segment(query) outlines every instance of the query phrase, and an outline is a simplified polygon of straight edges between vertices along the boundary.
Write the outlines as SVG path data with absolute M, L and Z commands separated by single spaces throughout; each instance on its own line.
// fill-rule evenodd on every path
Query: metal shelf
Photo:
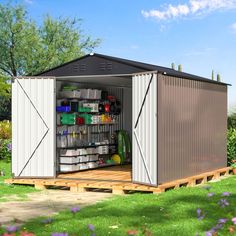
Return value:
M 88 126 L 99 125 L 117 125 L 118 123 L 117 122 L 113 123 L 115 122 L 111 122 L 109 123 L 103 123 L 89 124 L 66 124 L 62 125 L 64 124 L 60 125 L 57 125 L 57 127 L 64 126 L 75 126 L 76 125 L 81 126 L 90 125 Z
M 96 145 L 86 145 L 82 146 L 68 147 L 56 147 L 59 149 L 75 149 L 84 148 L 88 148 L 102 146 L 117 146 L 117 144 L 100 144 Z

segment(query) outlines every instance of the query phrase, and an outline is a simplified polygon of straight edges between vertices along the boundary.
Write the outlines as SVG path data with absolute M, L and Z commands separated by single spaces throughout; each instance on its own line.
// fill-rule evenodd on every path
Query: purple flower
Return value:
M 73 207 L 72 209 L 71 207 L 71 212 L 74 214 L 78 212 L 79 210 L 80 212 L 80 207 Z
M 225 196 L 230 196 L 232 194 L 228 192 L 224 192 L 223 191 L 222 196 L 227 197 Z
M 42 220 L 42 223 L 45 224 L 49 224 L 53 222 L 53 219 L 51 218 L 46 219 Z
M 234 223 L 236 226 L 236 217 L 232 218 L 233 225 Z
M 229 203 L 226 199 L 222 199 L 217 203 L 223 208 L 229 205 Z
M 210 231 L 207 231 L 206 234 L 206 236 L 212 236 L 214 232 Z
M 215 195 L 213 192 L 211 192 L 206 195 L 209 197 L 211 197 Z
M 199 207 L 197 210 L 197 216 L 198 220 L 202 220 L 205 216 L 205 213 L 204 215 Z
M 224 224 L 228 221 L 227 220 L 226 218 L 222 218 L 218 220 L 218 224 Z
M 95 231 L 95 229 L 94 225 L 90 224 L 88 224 L 88 229 L 91 231 Z
M 6 231 L 9 233 L 13 233 L 18 231 L 19 229 L 19 227 L 17 226 L 11 225 L 13 226 L 8 226 L 6 227 Z
M 12 144 L 10 143 L 8 143 L 7 146 L 6 146 L 9 152 L 12 150 Z
M 51 236 L 68 236 L 68 233 L 62 233 L 54 232 L 56 233 L 52 233 Z

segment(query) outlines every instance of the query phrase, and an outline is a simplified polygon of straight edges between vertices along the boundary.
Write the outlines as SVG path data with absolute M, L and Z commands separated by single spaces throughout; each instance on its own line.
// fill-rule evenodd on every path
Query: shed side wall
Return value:
M 227 122 L 227 86 L 219 85 L 162 75 L 160 73 L 158 83 L 158 113 L 159 117 L 158 122 L 158 177 L 158 184 L 169 181 L 187 177 L 227 166 L 226 138 Z

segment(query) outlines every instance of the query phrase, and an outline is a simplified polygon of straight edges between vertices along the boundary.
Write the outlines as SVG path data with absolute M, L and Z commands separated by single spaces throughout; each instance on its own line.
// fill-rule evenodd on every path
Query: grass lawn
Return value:
M 0 202 L 12 200 L 11 196 L 15 196 L 20 199 L 18 200 L 23 200 L 27 198 L 26 195 L 28 193 L 38 191 L 33 188 L 34 187 L 29 186 L 17 185 L 9 185 L 4 183 L 4 179 L 11 178 L 11 163 L 9 162 L 4 161 L 0 160 L 0 170 L 2 170 L 5 172 L 5 176 L 0 176 Z
M 48 236 L 55 232 L 68 232 L 69 236 L 88 235 L 92 235 L 87 226 L 89 223 L 95 226 L 95 232 L 97 236 L 104 236 L 108 235 L 117 236 L 128 235 L 127 230 L 137 230 L 139 235 L 177 236 L 206 235 L 206 231 L 217 225 L 219 219 L 224 218 L 228 219 L 227 223 L 223 224 L 222 228 L 217 235 L 236 235 L 236 234 L 229 234 L 228 228 L 233 225 L 231 219 L 236 216 L 236 177 L 234 176 L 215 183 L 210 183 L 211 188 L 207 190 L 202 187 L 188 188 L 183 188 L 166 192 L 159 195 L 147 194 L 138 194 L 126 195 L 122 197 L 115 197 L 93 206 L 84 208 L 75 214 L 72 214 L 69 209 L 54 216 L 52 224 L 42 224 L 42 218 L 34 219 L 23 227 L 30 232 L 34 232 L 38 236 Z M 229 202 L 228 206 L 222 207 L 217 203 L 223 198 Z M 202 211 L 200 216 L 205 215 L 202 220 L 197 218 L 197 210 L 199 207 Z M 230 192 L 230 196 L 221 197 L 223 192 Z M 211 192 L 215 194 L 211 197 L 207 196 Z M 145 228 L 146 234 L 140 232 Z M 148 234 L 149 230 L 153 234 Z

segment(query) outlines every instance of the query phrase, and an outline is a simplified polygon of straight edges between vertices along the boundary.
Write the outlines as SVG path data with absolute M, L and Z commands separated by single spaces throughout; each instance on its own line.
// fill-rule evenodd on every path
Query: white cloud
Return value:
M 218 10 L 222 10 L 236 8 L 236 0 L 189 0 L 188 2 L 184 4 L 174 5 L 170 4 L 163 10 L 158 9 L 156 10 L 150 10 L 148 11 L 142 10 L 142 15 L 146 18 L 154 18 L 158 20 L 164 20 L 173 19 L 181 17 L 199 15 L 209 12 Z
M 25 3 L 29 4 L 33 4 L 33 0 L 24 0 L 25 2 Z
M 231 25 L 231 29 L 236 33 L 236 23 L 234 23 Z

